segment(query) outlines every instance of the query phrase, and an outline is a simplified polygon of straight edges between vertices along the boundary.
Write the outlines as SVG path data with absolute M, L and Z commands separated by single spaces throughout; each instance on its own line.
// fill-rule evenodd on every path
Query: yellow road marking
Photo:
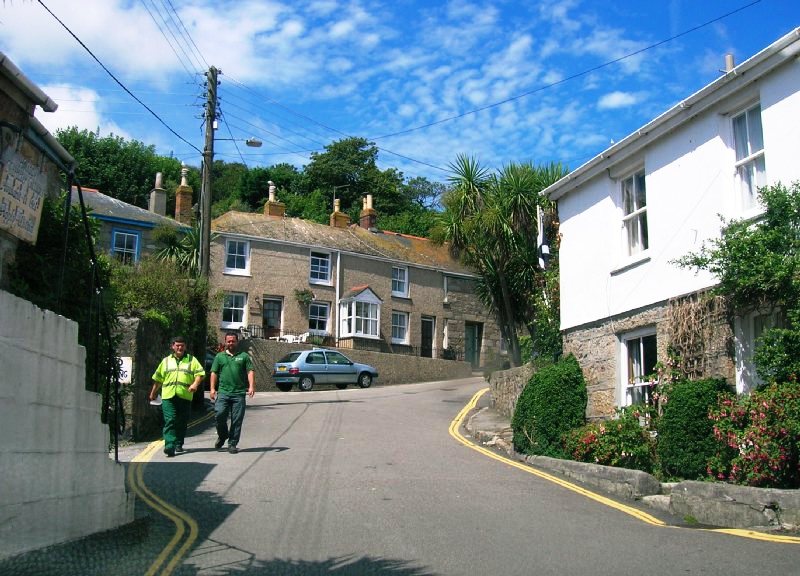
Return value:
M 143 472 L 145 466 L 151 459 L 154 454 L 163 447 L 165 441 L 161 439 L 150 443 L 146 448 L 132 459 L 128 469 L 128 482 L 133 492 L 149 506 L 158 513 L 172 521 L 176 528 L 176 532 L 148 569 L 144 576 L 154 576 L 167 559 L 178 544 L 182 540 L 188 525 L 189 533 L 185 541 L 172 557 L 160 573 L 161 576 L 169 576 L 180 562 L 197 538 L 199 531 L 197 522 L 188 514 L 166 502 L 146 487 L 144 480 Z M 215 413 L 211 412 L 188 424 L 188 428 L 196 426 L 214 417 Z
M 466 406 L 462 409 L 451 423 L 449 429 L 450 435 L 462 444 L 484 455 L 526 472 L 547 480 L 586 497 L 625 513 L 654 526 L 669 527 L 666 523 L 638 509 L 622 504 L 557 477 L 541 471 L 498 454 L 479 445 L 465 438 L 459 431 L 462 424 L 468 413 L 474 409 L 478 401 L 490 388 L 483 388 L 477 392 Z M 706 531 L 778 543 L 800 544 L 800 538 L 791 536 L 771 534 L 739 529 L 707 529 Z

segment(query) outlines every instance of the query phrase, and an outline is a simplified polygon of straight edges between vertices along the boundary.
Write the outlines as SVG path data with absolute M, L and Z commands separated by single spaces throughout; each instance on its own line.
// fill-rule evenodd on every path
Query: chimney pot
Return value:
M 735 67 L 734 56 L 733 54 L 729 53 L 725 55 L 725 71 L 726 73 L 731 71 Z

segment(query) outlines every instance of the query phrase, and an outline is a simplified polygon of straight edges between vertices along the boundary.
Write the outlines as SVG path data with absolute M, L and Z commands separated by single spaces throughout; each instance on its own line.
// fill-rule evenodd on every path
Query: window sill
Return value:
M 408 341 L 404 340 L 400 340 L 392 339 L 391 342 L 394 345 L 404 346 L 408 346 L 410 345 Z
M 645 254 L 640 254 L 635 257 L 631 259 L 615 269 L 611 270 L 610 276 L 615 276 L 626 272 L 637 267 L 646 263 L 650 262 L 651 259 L 649 255 Z
M 223 272 L 224 275 L 240 276 L 245 277 L 251 277 L 250 270 L 230 269 L 224 269 Z
M 394 293 L 391 294 L 392 298 L 400 299 L 409 300 L 411 299 L 409 295 L 408 294 L 396 293 L 392 292 Z
M 323 280 L 309 279 L 309 284 L 314 285 L 328 286 L 332 286 L 333 285 L 331 281 L 329 280 Z
M 237 330 L 246 326 L 243 322 L 237 322 L 233 323 L 229 322 L 221 322 L 220 327 L 221 329 L 230 330 L 230 329 Z
M 351 334 L 343 333 L 340 338 L 357 338 L 373 340 L 380 340 L 379 336 L 375 335 L 371 335 L 355 333 Z

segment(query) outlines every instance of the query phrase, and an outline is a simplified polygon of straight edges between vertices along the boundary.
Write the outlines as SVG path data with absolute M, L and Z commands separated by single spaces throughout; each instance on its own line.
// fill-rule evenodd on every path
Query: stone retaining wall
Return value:
M 342 351 L 353 361 L 372 365 L 378 369 L 379 377 L 375 383 L 377 385 L 390 385 L 429 381 L 446 380 L 470 377 L 473 370 L 468 362 L 384 353 L 353 349 Z M 312 349 L 312 345 L 280 342 L 269 340 L 255 338 L 242 341 L 241 347 L 251 354 L 255 367 L 256 391 L 271 391 L 277 389 L 271 375 L 273 364 L 290 351 L 302 349 Z
M 489 384 L 491 389 L 492 405 L 499 413 L 512 419 L 517 401 L 522 391 L 534 372 L 533 365 L 529 363 L 522 366 L 506 370 L 493 372 L 489 378 Z

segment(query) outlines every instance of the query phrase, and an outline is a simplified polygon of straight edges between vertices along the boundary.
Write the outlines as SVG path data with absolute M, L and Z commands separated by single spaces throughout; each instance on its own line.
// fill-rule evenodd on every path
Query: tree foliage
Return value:
M 538 240 L 540 213 L 554 215 L 554 205 L 539 192 L 567 173 L 559 163 L 536 167 L 532 163 L 509 164 L 496 173 L 491 173 L 472 158 L 460 156 L 452 166 L 451 188 L 442 201 L 445 209 L 433 232 L 433 238 L 440 242 L 448 242 L 453 253 L 478 272 L 480 278 L 476 291 L 485 305 L 497 313 L 504 338 L 508 341 L 513 363 L 518 366 L 522 360 L 517 331 L 521 326 L 527 327 L 536 346 L 546 346 L 555 339 L 560 351 L 560 338 L 552 333 L 557 330 L 557 275 L 545 273 L 540 264 Z M 557 234 L 557 220 L 549 216 L 548 234 Z M 535 354 L 556 355 L 556 350 L 534 350 Z M 548 338 L 540 338 L 542 326 L 548 326 Z M 558 247 L 554 237 L 549 241 L 554 250 Z
M 757 343 L 754 361 L 758 375 L 766 382 L 785 382 L 796 379 L 800 373 L 800 182 L 795 182 L 789 189 L 780 184 L 759 189 L 759 198 L 765 212 L 756 219 L 736 219 L 723 222 L 721 237 L 704 244 L 699 252 L 690 254 L 677 261 L 680 266 L 710 271 L 719 281 L 714 292 L 725 296 L 740 316 L 755 311 L 761 312 L 780 311 L 785 319 L 784 325 L 766 329 Z
M 105 194 L 137 206 L 146 207 L 148 194 L 154 185 L 156 173 L 161 172 L 165 189 L 173 192 L 180 182 L 181 164 L 177 159 L 156 155 L 154 146 L 112 135 L 101 137 L 96 133 L 71 127 L 57 130 L 56 137 L 61 145 L 75 158 L 77 165 L 77 176 L 83 186 L 95 188 Z M 199 179 L 195 173 L 193 186 L 199 191 Z

